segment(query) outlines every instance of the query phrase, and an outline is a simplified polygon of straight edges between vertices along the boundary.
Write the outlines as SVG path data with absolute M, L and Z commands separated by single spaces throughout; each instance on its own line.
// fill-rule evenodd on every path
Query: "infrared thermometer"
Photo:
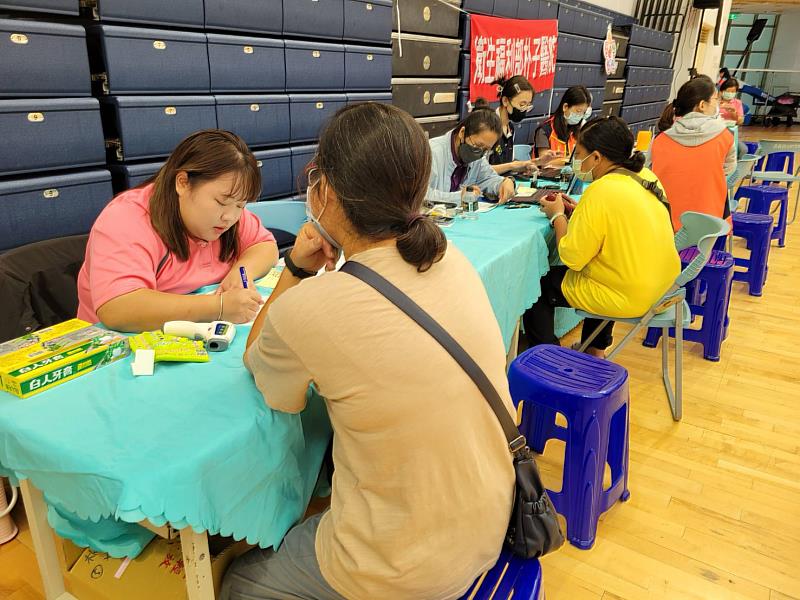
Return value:
M 223 321 L 216 321 L 209 323 L 198 323 L 187 321 L 172 321 L 164 323 L 163 332 L 169 335 L 204 341 L 208 351 L 218 352 L 227 350 L 235 336 L 236 331 L 234 323 Z

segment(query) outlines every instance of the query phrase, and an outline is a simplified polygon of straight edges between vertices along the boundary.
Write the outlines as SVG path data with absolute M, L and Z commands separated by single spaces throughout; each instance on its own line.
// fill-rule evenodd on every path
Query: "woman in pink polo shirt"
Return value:
M 196 132 L 180 143 L 153 179 L 114 198 L 99 215 L 90 233 L 85 261 L 78 277 L 79 318 L 92 322 L 100 321 L 110 328 L 121 331 L 140 331 L 157 329 L 170 320 L 249 322 L 256 316 L 262 301 L 255 288 L 244 289 L 238 268 L 244 266 L 251 280 L 262 276 L 277 262 L 278 250 L 273 235 L 263 227 L 257 217 L 245 209 L 245 204 L 258 198 L 261 190 L 261 175 L 255 159 L 244 141 L 234 134 L 219 129 Z M 217 295 L 185 295 L 201 287 L 222 281 Z

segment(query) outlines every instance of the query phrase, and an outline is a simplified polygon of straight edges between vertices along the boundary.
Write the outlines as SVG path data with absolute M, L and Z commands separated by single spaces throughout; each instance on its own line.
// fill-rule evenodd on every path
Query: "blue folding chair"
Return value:
M 683 329 L 691 323 L 691 310 L 685 298 L 686 292 L 684 286 L 696 278 L 709 260 L 714 245 L 719 237 L 730 232 L 730 225 L 722 219 L 701 213 L 687 211 L 681 215 L 681 228 L 675 235 L 675 246 L 678 251 L 694 246 L 698 248 L 698 254 L 683 270 L 663 296 L 640 318 L 620 318 L 597 315 L 580 310 L 576 311 L 579 317 L 602 320 L 601 324 L 580 347 L 580 351 L 584 351 L 609 321 L 629 323 L 634 326 L 623 339 L 607 356 L 609 360 L 613 359 L 629 340 L 644 327 L 661 327 L 663 332 L 662 339 L 662 375 L 673 419 L 678 422 L 682 416 L 682 369 Z M 669 374 L 669 344 L 670 328 L 674 328 L 676 344 L 675 371 L 675 386 L 673 390 Z
M 524 144 L 515 144 L 513 147 L 513 161 L 526 161 L 531 159 L 532 153 L 532 146 Z
M 305 209 L 304 197 L 298 197 L 301 199 L 264 201 L 248 204 L 247 208 L 260 219 L 263 225 L 272 232 L 275 237 L 281 258 L 293 246 L 298 232 L 307 219 Z
M 761 140 L 756 154 L 763 159 L 759 165 L 759 170 L 753 172 L 752 177 L 753 182 L 759 180 L 769 184 L 774 183 L 787 183 L 787 190 L 791 190 L 792 185 L 800 181 L 800 164 L 795 170 L 795 154 L 800 152 L 800 142 L 794 141 L 770 140 Z M 799 198 L 795 203 L 793 214 L 789 224 L 793 223 L 797 217 Z
M 296 236 L 302 226 L 306 221 L 305 203 L 297 200 L 270 200 L 247 204 L 247 209 L 258 217 L 266 228 L 270 230 L 280 230 Z

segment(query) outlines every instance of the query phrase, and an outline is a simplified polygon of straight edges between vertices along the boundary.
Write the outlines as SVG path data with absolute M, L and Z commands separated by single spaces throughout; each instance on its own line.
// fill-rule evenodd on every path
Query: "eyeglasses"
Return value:
M 516 106 L 512 103 L 511 102 L 511 107 L 517 110 L 524 112 L 529 112 L 533 109 L 533 105 L 532 104 L 528 104 L 521 106 Z
M 491 152 L 492 148 L 484 148 L 482 147 L 471 143 L 465 139 L 464 142 L 470 147 L 478 151 L 479 151 L 483 152 L 484 156 Z

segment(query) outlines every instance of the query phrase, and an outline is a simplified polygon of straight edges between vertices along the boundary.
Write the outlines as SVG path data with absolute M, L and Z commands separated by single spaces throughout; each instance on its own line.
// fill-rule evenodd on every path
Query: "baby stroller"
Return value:
M 756 105 L 761 105 L 770 107 L 768 113 L 762 117 L 764 126 L 776 126 L 780 124 L 782 119 L 786 117 L 786 126 L 792 126 L 797 113 L 796 112 L 800 103 L 800 95 L 787 92 L 777 97 L 772 96 L 759 88 L 744 83 L 741 88 L 742 93 L 748 94 L 752 96 Z

